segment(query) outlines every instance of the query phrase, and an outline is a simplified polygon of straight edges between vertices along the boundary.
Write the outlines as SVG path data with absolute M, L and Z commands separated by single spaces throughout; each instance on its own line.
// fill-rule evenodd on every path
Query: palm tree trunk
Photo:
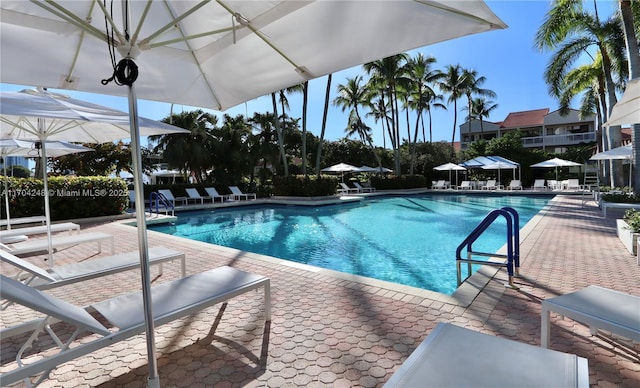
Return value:
M 277 111 L 277 107 L 276 94 L 272 92 L 272 102 L 274 114 L 274 124 L 277 134 L 281 160 L 283 164 L 284 172 L 284 176 L 288 176 L 288 165 L 284 148 L 284 143 L 282 131 L 279 120 Z
M 328 74 L 326 90 L 324 106 L 322 123 L 321 132 L 318 144 L 318 150 L 316 158 L 316 174 L 319 178 L 320 174 L 320 166 L 322 150 L 324 138 L 326 127 L 326 123 L 328 114 L 328 110 L 330 101 L 330 93 L 332 78 L 332 74 Z
M 308 81 L 305 81 L 303 88 L 303 100 L 302 133 L 302 143 L 301 147 L 302 157 L 302 174 L 307 177 L 307 159 L 306 142 L 307 120 L 307 114 L 308 92 Z
M 636 38 L 630 0 L 620 0 L 619 3 L 628 56 L 629 70 L 629 79 L 635 79 L 640 77 L 640 54 L 638 50 L 638 42 Z M 633 180 L 630 184 L 635 195 L 640 195 L 640 123 L 634 123 L 631 128 L 632 145 Z

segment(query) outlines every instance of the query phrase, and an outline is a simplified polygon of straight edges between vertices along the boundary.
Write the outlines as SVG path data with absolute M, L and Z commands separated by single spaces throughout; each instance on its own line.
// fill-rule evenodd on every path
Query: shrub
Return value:
M 623 219 L 629 226 L 629 229 L 634 233 L 640 233 L 640 212 L 637 211 L 639 210 L 633 209 L 628 209 L 625 213 Z
M 50 211 L 52 221 L 58 220 L 94 217 L 121 214 L 126 208 L 128 201 L 128 192 L 126 184 L 123 180 L 117 178 L 99 177 L 50 177 L 48 181 Z M 31 178 L 9 178 L 7 181 L 11 215 L 12 218 L 40 215 L 44 215 L 44 185 L 42 180 Z M 1 215 L 6 218 L 4 206 L 2 206 Z
M 290 175 L 286 177 L 282 176 L 277 176 L 273 178 L 273 191 L 274 195 L 283 196 L 290 196 L 309 197 L 335 195 L 339 181 L 337 177 L 325 175 L 319 177 L 315 176 Z
M 420 188 L 427 187 L 427 181 L 425 176 L 421 175 L 403 175 L 398 177 L 394 176 L 389 177 L 387 176 L 373 176 L 371 179 L 372 186 L 379 190 L 407 189 L 416 188 Z

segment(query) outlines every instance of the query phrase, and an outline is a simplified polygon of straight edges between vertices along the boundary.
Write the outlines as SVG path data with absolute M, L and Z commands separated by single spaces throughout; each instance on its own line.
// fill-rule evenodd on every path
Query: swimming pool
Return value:
M 224 246 L 315 266 L 426 289 L 451 295 L 457 287 L 456 280 L 455 250 L 462 241 L 491 210 L 507 206 L 515 208 L 520 216 L 520 227 L 524 226 L 534 215 L 548 203 L 552 196 L 500 195 L 461 195 L 423 194 L 423 195 L 375 197 L 355 203 L 315 207 L 274 205 L 262 205 L 179 213 L 177 223 L 169 225 L 149 225 L 149 229 L 190 239 Z M 499 217 L 474 245 L 475 251 L 496 252 L 506 243 L 505 220 Z

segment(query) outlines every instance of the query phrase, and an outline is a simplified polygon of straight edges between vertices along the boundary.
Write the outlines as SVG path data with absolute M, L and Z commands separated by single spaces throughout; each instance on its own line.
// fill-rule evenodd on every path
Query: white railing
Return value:
M 532 137 L 526 137 L 522 138 L 522 142 L 523 146 L 528 147 L 557 146 L 564 145 L 575 145 L 580 143 L 591 142 L 595 141 L 595 132 L 588 132 L 586 133 L 556 135 L 552 135 Z

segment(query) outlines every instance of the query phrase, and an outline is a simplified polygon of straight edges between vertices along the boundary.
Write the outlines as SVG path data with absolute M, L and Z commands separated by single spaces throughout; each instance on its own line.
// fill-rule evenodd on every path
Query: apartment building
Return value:
M 474 120 L 460 124 L 461 149 L 466 150 L 470 143 L 482 139 L 489 140 L 493 138 L 500 137 L 507 132 L 519 130 L 522 135 L 523 146 L 527 148 L 538 148 L 553 153 L 561 153 L 565 151 L 566 147 L 596 141 L 596 129 L 595 115 L 584 119 L 579 119 L 579 111 L 571 110 L 568 115 L 562 116 L 557 110 L 550 113 L 549 108 L 509 113 L 503 121 L 497 122 Z

